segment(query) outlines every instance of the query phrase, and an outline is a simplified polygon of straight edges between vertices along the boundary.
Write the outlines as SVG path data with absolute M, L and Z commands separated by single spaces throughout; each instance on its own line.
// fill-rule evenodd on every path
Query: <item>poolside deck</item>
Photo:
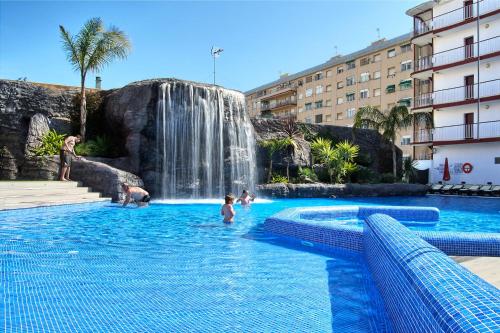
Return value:
M 500 257 L 452 257 L 455 261 L 473 273 L 477 275 L 487 282 L 500 289 Z
M 80 186 L 79 182 L 42 181 L 0 181 L 0 210 L 10 209 L 29 208 L 44 206 L 71 204 L 104 201 L 110 201 L 110 198 L 101 197 L 101 193 L 92 192 L 90 188 Z

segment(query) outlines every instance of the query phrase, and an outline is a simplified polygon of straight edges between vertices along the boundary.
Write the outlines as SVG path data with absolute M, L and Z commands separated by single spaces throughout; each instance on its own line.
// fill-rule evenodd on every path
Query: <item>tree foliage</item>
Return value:
M 338 142 L 334 147 L 329 139 L 317 138 L 312 142 L 311 146 L 312 154 L 318 162 L 324 165 L 327 170 L 331 183 L 344 183 L 352 172 L 356 171 L 357 166 L 354 160 L 358 155 L 359 151 L 359 147 L 347 141 Z

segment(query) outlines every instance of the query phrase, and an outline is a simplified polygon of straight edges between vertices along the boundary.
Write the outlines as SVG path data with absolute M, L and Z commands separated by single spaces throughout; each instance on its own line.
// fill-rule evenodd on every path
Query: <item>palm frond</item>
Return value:
M 78 50 L 80 61 L 84 66 L 84 73 L 86 73 L 88 68 L 88 63 L 91 55 L 94 51 L 97 46 L 98 42 L 102 39 L 102 34 L 104 30 L 102 20 L 99 18 L 90 18 L 84 25 L 76 37 L 76 42 Z
M 83 67 L 79 57 L 75 39 L 61 24 L 59 27 L 64 50 L 65 50 L 67 57 L 68 61 L 72 64 L 75 70 L 79 70 Z
M 366 106 L 358 109 L 356 114 L 354 120 L 353 128 L 357 129 L 358 128 L 370 128 L 378 130 L 380 127 L 380 123 L 384 120 L 385 116 L 383 112 L 376 108 L 372 106 Z
M 121 31 L 114 26 L 102 34 L 102 38 L 98 41 L 95 48 L 89 57 L 88 64 L 88 69 L 94 71 L 98 71 L 117 58 L 123 59 L 127 57 L 131 49 L 131 44 L 128 38 L 123 31 Z

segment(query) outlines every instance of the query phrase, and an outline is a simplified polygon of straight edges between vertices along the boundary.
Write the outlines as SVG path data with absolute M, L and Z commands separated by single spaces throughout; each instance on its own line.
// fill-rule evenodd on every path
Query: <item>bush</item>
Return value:
M 397 181 L 392 173 L 385 173 L 380 175 L 380 183 L 394 183 Z
M 54 130 L 50 130 L 41 138 L 41 144 L 37 147 L 32 150 L 32 153 L 36 156 L 42 156 L 55 155 L 59 154 L 61 148 L 64 142 L 65 136 L 64 134 L 59 134 Z
M 379 177 L 377 173 L 371 169 L 365 166 L 359 165 L 356 171 L 351 175 L 351 182 L 358 183 L 375 183 L 379 181 Z
M 281 175 L 275 174 L 274 174 L 271 179 L 271 183 L 288 183 L 288 181 L 287 177 Z
M 106 130 L 106 122 L 103 104 L 103 100 L 104 92 L 100 90 L 96 91 L 88 90 L 86 93 L 86 99 L 87 119 L 86 123 L 87 137 L 93 137 L 104 134 Z M 72 113 L 71 120 L 74 134 L 80 132 L 80 103 L 81 95 L 78 93 L 73 99 L 74 112 Z
M 318 180 L 318 178 L 316 174 L 313 170 L 309 168 L 305 168 L 299 167 L 298 172 L 298 181 L 305 182 L 303 181 L 308 181 L 317 182 Z
M 355 159 L 355 163 L 361 166 L 368 167 L 372 165 L 373 161 L 373 159 L 370 154 L 366 153 L 362 153 L 364 154 L 359 154 Z
M 83 143 L 79 144 L 75 147 L 75 151 L 77 155 L 85 156 L 104 157 L 112 157 L 116 155 L 116 154 L 113 148 L 114 146 L 111 140 L 107 137 L 102 137 L 98 136 L 93 140 L 89 140 Z

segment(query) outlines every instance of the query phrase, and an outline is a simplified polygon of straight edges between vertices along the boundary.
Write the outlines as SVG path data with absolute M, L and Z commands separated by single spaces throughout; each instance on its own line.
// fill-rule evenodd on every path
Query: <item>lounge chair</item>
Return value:
M 451 193 L 449 194 L 458 194 L 459 190 L 461 190 L 464 186 L 464 184 L 458 184 L 456 185 L 455 185 L 451 188 L 449 192 Z
M 491 187 L 491 185 L 478 185 L 476 189 L 475 187 L 470 188 L 470 190 L 469 194 L 472 195 L 479 195 L 484 187 L 489 187 L 487 186 Z
M 460 190 L 460 193 L 463 194 L 471 195 L 474 191 L 475 192 L 479 191 L 480 185 L 470 185 L 466 190 L 465 188 Z
M 484 185 L 480 187 L 479 192 L 478 194 L 481 195 L 487 195 L 489 190 L 491 193 L 491 190 L 493 186 L 494 185 L 489 184 L 488 185 Z
M 442 184 L 436 184 L 432 185 L 432 186 L 429 191 L 431 192 L 429 193 L 434 193 L 439 192 L 444 185 Z
M 500 185 L 494 185 L 488 190 L 484 190 L 483 193 L 485 195 L 494 195 L 496 196 L 500 194 Z
M 447 184 L 449 185 L 444 185 L 440 190 L 439 192 L 442 194 L 450 194 L 450 192 L 451 188 L 455 185 L 453 185 Z
M 457 191 L 457 194 L 464 195 L 462 194 L 467 194 L 469 190 L 472 186 L 471 184 L 464 184 L 462 188 Z

